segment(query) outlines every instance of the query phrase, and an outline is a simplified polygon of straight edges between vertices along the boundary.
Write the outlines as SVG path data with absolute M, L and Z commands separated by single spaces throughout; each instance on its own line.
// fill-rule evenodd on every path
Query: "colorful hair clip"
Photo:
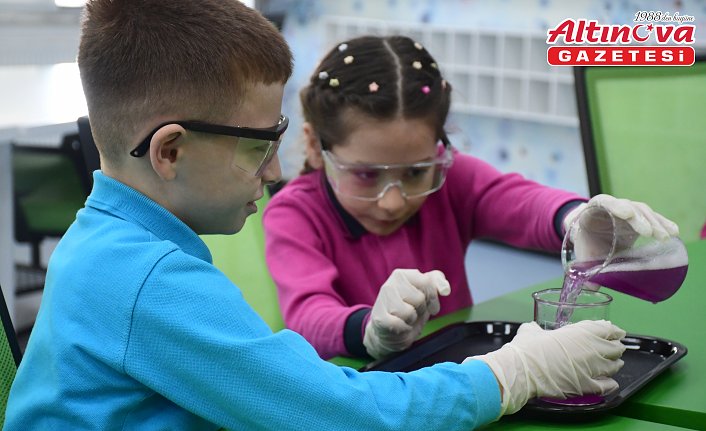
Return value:
M 329 76 L 328 72 L 324 71 L 320 71 L 322 72 L 319 72 L 318 77 L 320 80 L 324 80 L 328 78 Z
M 371 82 L 368 87 L 370 93 L 374 93 L 378 91 L 379 87 L 379 85 L 375 82 Z
M 415 42 L 414 45 L 415 48 L 422 51 L 423 47 L 419 42 Z
M 329 85 L 332 87 L 338 87 L 339 85 L 340 84 L 338 79 L 336 78 L 331 78 L 329 81 Z
M 345 43 L 343 43 L 338 46 L 339 53 L 345 51 L 348 47 L 349 46 Z
M 420 70 L 422 67 L 422 65 L 420 61 L 414 61 L 412 64 L 413 68 Z
M 353 62 L 354 58 L 353 56 L 349 55 L 344 58 L 344 63 L 347 64 L 351 64 Z
M 431 91 L 429 86 L 427 85 L 426 85 L 422 87 L 421 90 L 424 94 L 429 94 L 430 92 Z

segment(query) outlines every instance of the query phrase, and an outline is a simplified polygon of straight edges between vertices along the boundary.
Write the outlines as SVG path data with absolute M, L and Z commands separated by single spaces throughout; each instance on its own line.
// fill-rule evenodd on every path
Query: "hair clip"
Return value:
M 378 91 L 379 87 L 379 85 L 375 82 L 371 82 L 368 87 L 370 93 L 374 93 Z
M 433 68 L 438 70 L 438 66 L 436 62 L 432 62 L 431 64 L 430 62 L 430 66 Z
M 414 61 L 412 64 L 413 68 L 420 70 L 422 67 L 422 65 L 420 61 Z
M 442 79 L 441 83 L 442 89 L 446 89 L 447 85 L 447 81 L 444 79 Z
M 427 85 L 426 85 L 422 87 L 421 90 L 424 94 L 429 94 L 430 92 L 430 87 Z
M 324 80 L 328 78 L 329 76 L 328 72 L 324 71 L 320 71 L 322 72 L 319 72 L 318 77 L 320 80 Z
M 339 53 L 344 51 L 348 48 L 348 44 L 344 43 L 343 43 L 338 46 Z
M 354 58 L 353 56 L 349 55 L 344 58 L 344 63 L 347 64 L 351 64 L 353 62 Z
M 329 85 L 332 87 L 338 87 L 339 85 L 340 84 L 338 79 L 336 78 L 331 78 L 329 81 Z
M 414 47 L 419 50 L 422 50 L 423 48 L 423 46 L 418 42 L 414 42 Z

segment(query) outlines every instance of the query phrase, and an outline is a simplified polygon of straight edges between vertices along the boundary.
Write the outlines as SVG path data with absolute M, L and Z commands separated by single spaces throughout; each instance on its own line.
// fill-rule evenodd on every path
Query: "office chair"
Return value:
M 21 359 L 21 352 L 2 291 L 0 286 L 0 316 L 2 320 L 3 328 L 2 335 L 0 335 L 0 428 L 4 422 L 6 406 L 11 386 Z
M 266 191 L 264 196 L 258 203 L 258 212 L 248 218 L 242 230 L 234 235 L 204 235 L 202 238 L 211 251 L 214 265 L 222 271 L 242 292 L 246 301 L 270 327 L 274 332 L 285 328 L 279 305 L 276 288 L 265 262 L 264 247 L 264 230 L 262 222 L 262 214 L 271 194 Z
M 698 55 L 692 67 L 657 67 L 653 66 L 621 67 L 574 67 L 576 95 L 590 194 L 608 193 L 623 198 L 644 202 L 680 226 L 680 236 L 686 242 L 698 240 L 706 215 L 706 120 L 706 56 Z
M 89 189 L 83 161 L 77 142 L 77 134 L 69 134 L 64 137 L 60 147 L 46 147 L 12 144 L 13 194 L 14 208 L 14 232 L 16 241 L 31 244 L 31 261 L 29 265 L 19 265 L 17 269 L 18 279 L 16 294 L 20 295 L 43 289 L 45 269 L 41 257 L 41 244 L 47 238 L 60 238 L 75 219 L 76 213 L 83 205 Z

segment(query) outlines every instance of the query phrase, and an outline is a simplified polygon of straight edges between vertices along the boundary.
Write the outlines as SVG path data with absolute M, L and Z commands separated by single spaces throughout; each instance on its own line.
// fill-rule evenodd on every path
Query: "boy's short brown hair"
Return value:
M 277 29 L 259 13 L 236 0 L 89 0 L 86 5 L 78 57 L 78 62 L 94 137 L 103 161 L 118 165 L 127 154 L 135 134 L 148 122 L 159 116 L 215 122 L 222 121 L 231 116 L 250 84 L 286 82 L 292 72 L 292 57 L 288 45 Z

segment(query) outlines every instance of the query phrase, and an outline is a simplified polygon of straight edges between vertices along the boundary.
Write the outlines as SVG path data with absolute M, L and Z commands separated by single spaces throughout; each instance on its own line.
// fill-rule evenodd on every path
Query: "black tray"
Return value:
M 484 321 L 452 324 L 419 340 L 408 349 L 391 357 L 373 362 L 363 367 L 360 371 L 411 371 L 442 362 L 454 362 L 459 363 L 469 356 L 484 354 L 497 349 L 513 339 L 521 323 L 513 322 Z M 603 412 L 616 407 L 686 354 L 686 347 L 674 341 L 646 336 L 628 334 L 623 341 L 627 348 L 623 355 L 624 367 L 613 377 L 620 385 L 619 391 L 607 395 L 601 403 L 588 405 L 559 405 L 537 399 L 530 400 L 522 410 L 523 413 L 549 413 L 553 416 L 564 414 L 578 416 L 589 413 Z

